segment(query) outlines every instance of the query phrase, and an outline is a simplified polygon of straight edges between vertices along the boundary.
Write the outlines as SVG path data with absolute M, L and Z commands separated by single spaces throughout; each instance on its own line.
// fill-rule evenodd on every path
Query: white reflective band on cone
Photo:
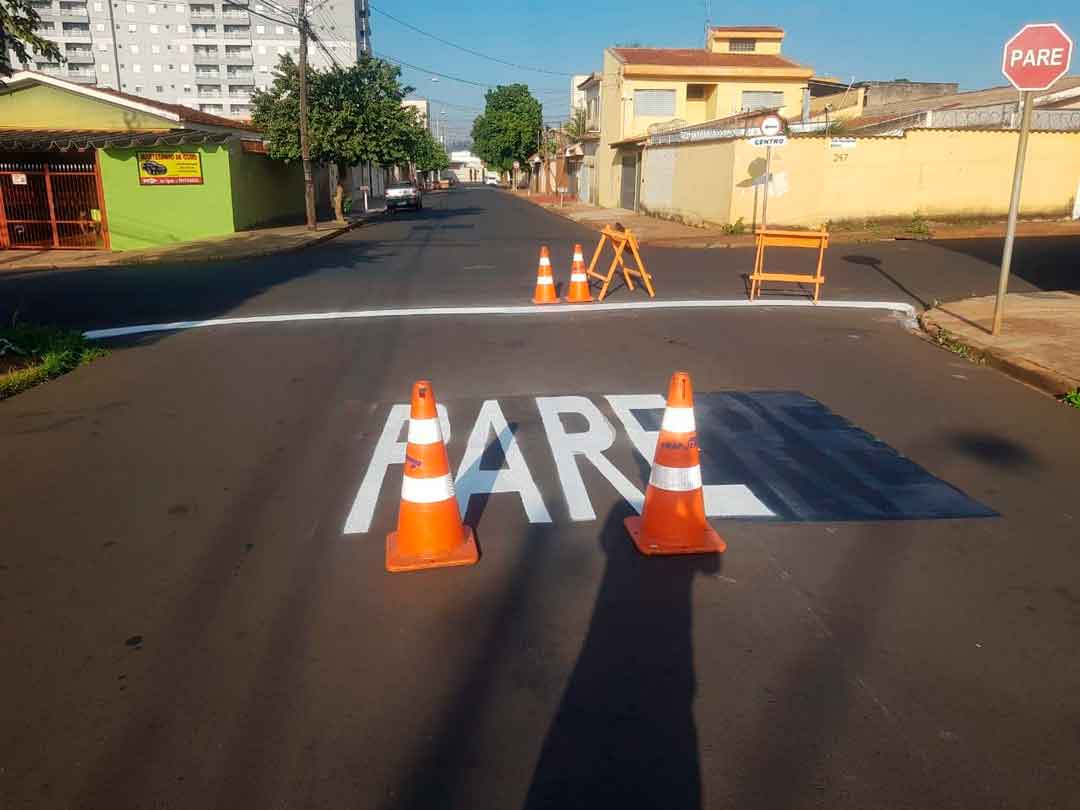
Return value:
M 434 418 L 428 418 L 426 419 L 410 419 L 407 442 L 412 444 L 423 445 L 428 445 L 437 443 L 442 440 L 440 426 L 438 420 Z
M 653 463 L 649 484 L 657 488 L 668 491 L 691 491 L 702 487 L 702 479 L 699 465 L 685 468 L 668 467 L 663 465 Z
M 583 263 L 583 255 L 580 253 L 575 253 L 573 257 L 573 261 L 576 262 Z
M 451 475 L 447 474 L 442 476 L 433 478 L 414 478 L 407 475 L 403 478 L 402 495 L 402 500 L 414 503 L 437 503 L 453 498 L 455 494 L 453 482 Z
M 694 412 L 692 407 L 676 407 L 668 406 L 665 411 L 661 427 L 661 430 L 680 433 L 686 433 L 695 432 L 696 428 L 695 425 Z
M 550 266 L 550 261 L 549 257 L 544 256 L 539 259 L 539 265 L 543 267 L 546 266 Z
M 549 276 L 538 276 L 536 284 L 540 286 L 549 285 L 554 285 L 553 277 Z
M 573 273 L 571 276 L 571 282 L 587 282 L 587 276 L 582 273 Z

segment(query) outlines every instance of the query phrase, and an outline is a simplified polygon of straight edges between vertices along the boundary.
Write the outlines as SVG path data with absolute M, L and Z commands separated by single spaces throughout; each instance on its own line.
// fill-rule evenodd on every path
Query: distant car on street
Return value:
M 152 160 L 147 160 L 142 163 L 143 170 L 148 174 L 158 176 L 167 174 L 168 168 L 162 164 Z
M 392 211 L 402 208 L 411 208 L 419 211 L 422 207 L 422 194 L 419 188 L 414 183 L 406 181 L 394 183 L 388 186 L 386 193 L 387 208 Z
M 484 184 L 490 186 L 498 186 L 499 182 L 498 178 L 493 176 L 489 176 L 484 179 Z

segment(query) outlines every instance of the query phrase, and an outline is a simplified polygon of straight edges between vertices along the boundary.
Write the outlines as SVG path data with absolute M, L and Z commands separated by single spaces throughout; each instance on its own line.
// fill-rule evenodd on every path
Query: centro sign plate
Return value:
M 786 145 L 788 138 L 784 135 L 776 135 L 774 136 L 757 136 L 749 139 L 750 144 L 756 147 L 777 147 Z
M 1073 48 L 1073 42 L 1058 25 L 1053 23 L 1027 24 L 1004 45 L 1002 71 L 1006 78 L 1020 91 L 1039 91 L 1047 89 L 1069 70 Z

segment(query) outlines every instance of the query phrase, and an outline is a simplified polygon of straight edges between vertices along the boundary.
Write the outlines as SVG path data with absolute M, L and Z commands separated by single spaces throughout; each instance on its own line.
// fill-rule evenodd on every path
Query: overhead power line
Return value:
M 375 55 L 380 58 L 408 68 L 432 75 L 466 84 L 489 89 L 494 89 L 495 85 L 488 84 L 453 76 L 413 65 L 386 54 L 376 53 Z
M 576 74 L 519 64 L 483 53 L 455 43 L 419 28 L 369 3 L 369 8 L 379 14 L 390 19 L 407 28 L 441 43 L 477 57 L 517 69 L 551 75 L 571 77 Z

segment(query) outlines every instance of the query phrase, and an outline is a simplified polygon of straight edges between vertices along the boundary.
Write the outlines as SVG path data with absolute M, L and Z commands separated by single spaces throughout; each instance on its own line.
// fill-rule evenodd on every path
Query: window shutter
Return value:
M 634 90 L 634 116 L 675 117 L 675 89 L 648 89 L 646 90 Z
M 784 95 L 782 91 L 744 91 L 742 94 L 742 110 L 747 111 L 766 109 L 774 109 L 784 106 Z

